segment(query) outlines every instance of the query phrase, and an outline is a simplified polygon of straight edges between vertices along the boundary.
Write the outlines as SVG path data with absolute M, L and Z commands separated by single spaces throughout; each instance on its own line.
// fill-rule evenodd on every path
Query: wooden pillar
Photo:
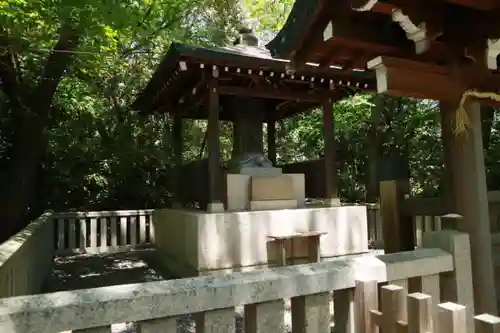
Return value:
M 404 251 L 411 251 L 415 249 L 415 239 L 413 222 L 411 216 L 406 216 L 402 210 L 402 205 L 405 199 L 405 195 L 409 194 L 409 181 L 406 179 L 398 180 L 385 180 L 380 182 L 380 213 L 383 225 L 382 230 L 383 230 L 384 248 L 385 253 L 394 253 Z
M 335 160 L 336 158 L 335 136 L 334 129 L 334 120 L 331 100 L 326 100 L 323 104 L 323 130 L 324 140 L 325 184 L 325 198 L 328 204 L 332 206 L 339 206 L 340 202 L 338 186 L 338 173 Z
M 455 212 L 463 216 L 463 221 L 456 226 L 458 230 L 469 234 L 470 238 L 474 300 L 476 313 L 487 313 L 496 314 L 497 310 L 490 227 L 482 135 L 480 115 L 480 104 L 476 101 L 468 101 L 465 106 L 470 126 L 467 128 L 466 132 L 458 136 L 454 133 L 455 123 L 455 113 L 459 104 L 455 102 L 441 102 L 442 129 L 446 168 L 445 174 L 450 177 L 448 186 L 452 189 L 452 201 Z
M 273 163 L 274 166 L 276 166 L 276 153 L 277 155 L 276 146 L 276 124 L 275 120 L 268 120 L 267 123 L 267 134 L 268 156 L 269 160 Z
M 374 203 L 378 202 L 379 194 L 379 185 L 378 168 L 381 151 L 381 147 L 380 136 L 378 128 L 381 119 L 382 111 L 384 107 L 384 95 L 377 95 L 374 99 L 374 106 L 371 111 L 370 130 L 366 138 L 367 142 L 366 142 L 368 162 L 366 185 L 366 203 Z
M 441 132 L 443 148 L 443 159 L 444 169 L 442 173 L 441 185 L 442 187 L 442 196 L 444 200 L 445 208 L 448 213 L 456 213 L 457 211 L 455 196 L 455 191 L 453 181 L 454 178 L 453 173 L 456 169 L 451 167 L 453 164 L 453 155 L 457 155 L 452 152 L 454 148 L 453 139 L 448 139 L 454 137 L 454 130 L 451 117 L 453 116 L 453 112 L 443 112 L 447 109 L 453 110 L 453 104 L 442 101 L 441 100 L 440 105 L 441 110 L 440 114 L 441 118 Z M 443 125 L 448 122 L 448 125 Z
M 220 139 L 219 105 L 219 98 L 218 83 L 216 79 L 212 78 L 208 84 L 208 113 L 207 136 L 208 160 L 209 196 L 207 206 L 207 211 L 212 212 L 220 212 L 224 210 L 223 203 L 221 196 L 220 179 L 221 168 Z
M 397 154 L 392 155 L 384 157 L 381 161 L 379 170 L 380 188 L 380 213 L 383 225 L 383 231 L 384 247 L 385 253 L 391 253 L 414 250 L 415 246 L 415 234 L 412 217 L 405 214 L 403 210 L 403 205 L 405 198 L 410 192 L 410 186 L 409 182 L 410 174 L 407 156 L 401 156 Z
M 174 166 L 173 181 L 173 208 L 182 206 L 183 202 L 182 193 L 182 172 L 181 168 L 183 163 L 182 155 L 183 155 L 182 118 L 180 112 L 175 112 L 173 116 L 173 127 L 172 132 L 173 150 L 174 158 L 173 162 Z

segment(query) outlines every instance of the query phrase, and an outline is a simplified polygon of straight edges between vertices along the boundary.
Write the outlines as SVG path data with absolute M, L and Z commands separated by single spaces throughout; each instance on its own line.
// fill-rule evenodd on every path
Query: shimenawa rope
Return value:
M 454 131 L 457 136 L 463 133 L 466 133 L 466 129 L 470 126 L 469 117 L 468 119 L 467 113 L 465 109 L 465 104 L 469 98 L 486 99 L 490 99 L 495 101 L 500 102 L 500 94 L 492 92 L 481 92 L 474 90 L 468 90 L 463 93 L 458 108 L 456 112 L 455 121 L 455 127 Z

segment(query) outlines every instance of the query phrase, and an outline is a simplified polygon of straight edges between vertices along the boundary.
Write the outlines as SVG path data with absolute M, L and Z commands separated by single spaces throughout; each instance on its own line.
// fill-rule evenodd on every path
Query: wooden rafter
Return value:
M 228 95 L 257 98 L 290 100 L 308 102 L 321 102 L 322 100 L 336 96 L 336 94 L 330 91 L 320 91 L 308 93 L 301 92 L 285 89 L 276 89 L 252 87 L 248 88 L 229 86 L 220 86 L 219 91 L 221 95 Z

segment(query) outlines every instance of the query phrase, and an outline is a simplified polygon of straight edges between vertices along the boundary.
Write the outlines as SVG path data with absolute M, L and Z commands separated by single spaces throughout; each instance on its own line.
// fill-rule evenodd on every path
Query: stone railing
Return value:
M 54 237 L 52 215 L 52 213 L 45 213 L 22 230 L 0 245 L 0 298 L 14 296 L 33 294 L 40 292 L 45 278 L 50 272 L 54 255 L 53 241 Z
M 84 212 L 74 212 L 56 213 L 53 215 L 54 225 L 56 229 L 57 238 L 55 246 L 58 253 L 100 253 L 125 251 L 131 248 L 154 243 L 153 209 L 148 210 L 132 210 L 110 211 Z
M 291 299 L 291 325 L 294 332 L 316 333 L 330 331 L 331 320 L 330 299 L 333 290 L 334 320 L 337 332 L 370 332 L 365 330 L 371 317 L 378 316 L 369 305 L 368 298 L 375 295 L 367 290 L 370 280 L 377 290 L 377 283 L 389 282 L 399 287 L 419 290 L 440 301 L 454 299 L 466 306 L 466 314 L 472 319 L 473 304 L 469 239 L 467 235 L 451 230 L 424 234 L 424 248 L 413 251 L 378 256 L 368 255 L 340 259 L 308 265 L 301 265 L 221 276 L 217 277 L 212 276 L 109 287 L 13 298 L 0 300 L 0 333 L 33 333 L 83 330 L 88 333 L 110 333 L 112 323 L 135 322 L 140 332 L 177 332 L 178 317 L 195 313 L 196 332 L 235 332 L 235 308 L 244 305 L 244 324 L 246 333 L 266 332 L 285 332 L 285 299 Z M 386 311 L 382 308 L 383 317 L 393 316 Z M 473 329 L 471 319 L 464 327 Z M 447 287 L 440 291 L 440 284 Z

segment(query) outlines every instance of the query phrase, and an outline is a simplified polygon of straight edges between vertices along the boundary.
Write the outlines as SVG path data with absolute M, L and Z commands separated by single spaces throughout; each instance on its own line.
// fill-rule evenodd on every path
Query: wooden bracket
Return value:
M 397 58 L 385 57 L 378 57 L 368 62 L 367 68 L 375 70 L 377 82 L 377 92 L 403 96 L 408 96 L 418 98 L 439 100 L 448 98 L 455 95 L 457 91 L 457 86 L 452 78 L 450 69 L 446 67 L 420 62 Z

